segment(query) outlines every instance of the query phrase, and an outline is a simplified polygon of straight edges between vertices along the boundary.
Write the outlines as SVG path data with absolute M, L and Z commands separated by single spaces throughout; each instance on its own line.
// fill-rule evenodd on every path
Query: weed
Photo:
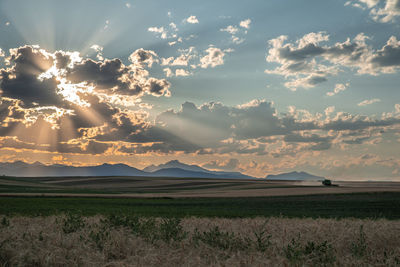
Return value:
M 219 248 L 225 250 L 243 250 L 248 248 L 248 242 L 238 237 L 232 232 L 224 232 L 220 231 L 219 227 L 217 226 L 208 231 L 199 232 L 197 228 L 195 230 L 192 239 L 195 244 L 198 244 L 200 241 L 212 247 Z
M 1 225 L 2 227 L 6 227 L 10 226 L 10 222 L 8 218 L 7 217 L 3 217 L 1 221 Z
M 273 235 L 268 234 L 266 230 L 264 228 L 266 224 L 265 222 L 264 225 L 258 230 L 253 232 L 255 239 L 253 242 L 256 250 L 261 252 L 265 252 L 272 244 L 271 240 L 272 236 Z
M 130 227 L 132 226 L 132 222 L 136 220 L 135 219 L 139 220 L 138 219 L 137 217 L 131 217 L 119 215 L 111 214 L 113 215 L 109 215 L 103 223 L 104 223 L 112 227 Z
M 159 239 L 157 233 L 157 227 L 156 220 L 153 218 L 146 218 L 148 219 L 143 219 L 135 221 L 131 226 L 131 228 L 134 234 L 143 238 L 148 241 L 152 243 L 157 240 Z
M 177 218 L 166 218 L 164 219 L 163 219 L 159 226 L 159 231 L 160 239 L 168 243 L 172 241 L 182 241 L 187 236 L 187 232 L 184 231 L 182 226 L 181 223 L 181 219 Z
M 43 241 L 44 240 L 43 233 L 41 230 L 38 237 L 39 241 Z
M 331 244 L 329 244 L 327 240 L 319 244 L 315 243 L 312 241 L 308 241 L 304 249 L 304 253 L 307 257 L 313 264 L 313 265 L 320 266 L 332 265 L 335 262 L 336 258 L 334 254 L 334 250 Z
M 284 248 L 284 254 L 291 264 L 295 264 L 299 263 L 302 259 L 303 250 L 301 245 L 299 241 L 300 237 L 300 235 L 297 239 L 293 238 L 286 248 Z
M 366 253 L 367 247 L 366 239 L 366 235 L 363 229 L 363 225 L 361 225 L 359 229 L 359 234 L 356 240 L 357 241 L 352 242 L 351 247 L 351 251 L 354 256 L 359 258 L 363 257 Z
M 68 213 L 64 219 L 62 229 L 64 233 L 69 234 L 67 233 L 72 233 L 77 231 L 85 226 L 85 223 L 82 217 L 83 216 L 81 216 L 77 214 Z
M 312 241 L 308 241 L 304 246 L 299 242 L 300 236 L 296 239 L 293 238 L 291 242 L 287 246 L 284 250 L 286 257 L 292 265 L 298 265 L 301 263 L 306 261 L 311 263 L 312 266 L 323 266 L 332 265 L 336 261 L 335 252 L 332 245 L 325 241 L 319 244 Z
M 104 225 L 97 230 L 98 231 L 93 231 L 93 230 L 89 233 L 89 237 L 94 244 L 95 244 L 97 248 L 101 251 L 104 249 L 104 245 L 107 239 L 109 238 L 110 234 L 110 233 Z

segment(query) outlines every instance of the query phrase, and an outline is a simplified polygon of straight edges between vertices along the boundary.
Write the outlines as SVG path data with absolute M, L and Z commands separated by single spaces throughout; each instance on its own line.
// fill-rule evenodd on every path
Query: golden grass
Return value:
M 83 217 L 84 226 L 71 233 L 64 233 L 63 226 L 66 216 L 52 216 L 50 217 L 24 217 L 0 218 L 0 266 L 198 266 L 321 266 L 325 265 L 342 266 L 400 266 L 400 221 L 344 219 L 340 220 L 328 219 L 251 218 L 247 219 L 191 218 L 182 219 L 181 224 L 188 234 L 183 240 L 175 242 L 165 242 L 159 239 L 151 241 L 143 237 L 133 234 L 129 227 L 111 227 L 104 222 L 104 216 Z M 256 242 L 255 233 L 265 232 L 265 236 L 271 236 L 264 252 L 252 246 L 245 248 L 232 247 L 223 249 L 206 242 L 195 242 L 195 233 L 201 233 L 215 229 L 217 225 L 222 232 L 232 232 L 237 240 L 245 242 Z M 321 244 L 326 241 L 327 252 L 323 250 L 315 250 L 309 253 L 304 250 L 308 243 Z M 288 257 L 288 247 L 294 247 L 294 253 L 299 253 L 298 258 Z M 330 260 L 323 259 L 323 255 L 330 256 Z M 361 253 L 357 254 L 356 248 L 361 249 Z

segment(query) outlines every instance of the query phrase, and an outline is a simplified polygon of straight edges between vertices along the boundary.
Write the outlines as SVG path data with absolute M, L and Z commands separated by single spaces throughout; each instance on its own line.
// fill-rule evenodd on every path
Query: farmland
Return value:
M 396 266 L 400 265 L 400 185 L 393 182 L 334 182 L 340 186 L 327 187 L 311 182 L 201 179 L 120 177 L 51 177 L 33 178 L 1 177 L 0 184 L 0 265 L 68 266 L 119 266 L 123 265 L 146 266 L 227 266 L 346 266 L 363 265 Z
M 187 217 L 183 219 L 149 218 L 130 216 L 96 216 L 84 217 L 68 214 L 48 217 L 0 217 L 0 263 L 5 266 L 14 265 L 47 266 L 157 266 L 320 266 L 398 266 L 400 262 L 400 245 L 398 237 L 400 233 L 400 222 L 382 219 L 374 220 L 346 219 L 293 219 L 280 217 L 264 218 L 260 217 L 239 219 Z

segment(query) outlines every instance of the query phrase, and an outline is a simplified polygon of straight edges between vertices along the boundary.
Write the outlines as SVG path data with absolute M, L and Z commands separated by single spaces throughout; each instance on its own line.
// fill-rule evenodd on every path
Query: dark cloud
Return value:
M 380 50 L 371 58 L 371 62 L 374 66 L 378 68 L 381 67 L 400 67 L 400 41 L 397 41 L 396 37 L 392 36 L 388 41 L 386 45 Z
M 146 93 L 158 96 L 163 95 L 169 95 L 168 87 L 170 87 L 170 83 L 164 79 L 158 79 L 151 77 L 147 77 L 148 73 L 140 67 L 140 68 L 129 66 L 125 66 L 120 59 L 116 59 L 100 61 L 95 61 L 91 59 L 87 59 L 73 65 L 73 68 L 68 68 L 67 79 L 74 83 L 86 82 L 94 85 L 96 89 L 108 93 L 114 93 L 124 95 L 140 96 Z M 140 55 L 137 63 L 140 66 L 145 63 L 150 59 L 141 60 Z
M 53 58 L 43 50 L 29 46 L 25 46 L 17 49 L 12 49 L 8 60 L 12 66 L 11 68 L 0 70 L 0 82 L 1 96 L 16 99 L 23 101 L 24 105 L 28 107 L 32 107 L 36 103 L 40 105 L 61 105 L 62 101 L 62 97 L 56 92 L 58 82 L 54 77 L 39 79 L 39 75 L 49 70 L 52 66 L 54 62 Z

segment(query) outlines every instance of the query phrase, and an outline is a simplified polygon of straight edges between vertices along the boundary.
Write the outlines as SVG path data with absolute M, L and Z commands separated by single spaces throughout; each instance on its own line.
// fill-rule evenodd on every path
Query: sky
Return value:
M 212 170 L 237 171 L 257 177 L 292 171 L 305 171 L 337 180 L 400 180 L 400 0 L 306 0 L 199 1 L 39 0 L 35 1 L 0 0 L 0 162 L 22 161 L 81 166 L 108 163 L 123 163 L 141 169 L 151 164 L 160 164 L 175 159 L 188 164 L 195 164 Z

